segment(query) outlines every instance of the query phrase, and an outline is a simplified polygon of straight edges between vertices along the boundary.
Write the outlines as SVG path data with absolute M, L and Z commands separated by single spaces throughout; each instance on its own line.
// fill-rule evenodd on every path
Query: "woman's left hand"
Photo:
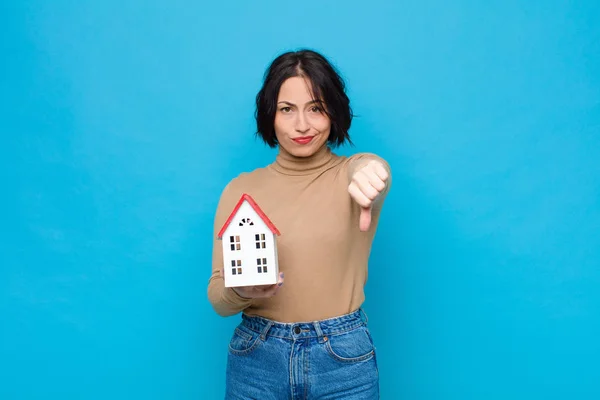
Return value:
M 359 227 L 362 232 L 369 230 L 371 222 L 371 211 L 374 203 L 378 197 L 385 189 L 389 178 L 389 174 L 387 170 L 381 162 L 376 160 L 371 160 L 355 172 L 352 177 L 348 189 L 350 196 L 358 203 L 361 208 Z

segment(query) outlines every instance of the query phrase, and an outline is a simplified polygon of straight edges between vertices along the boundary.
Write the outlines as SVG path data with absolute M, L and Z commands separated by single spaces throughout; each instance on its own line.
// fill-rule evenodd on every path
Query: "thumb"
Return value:
M 368 230 L 370 226 L 371 222 L 371 207 L 362 207 L 361 209 L 359 225 L 360 230 L 364 232 Z

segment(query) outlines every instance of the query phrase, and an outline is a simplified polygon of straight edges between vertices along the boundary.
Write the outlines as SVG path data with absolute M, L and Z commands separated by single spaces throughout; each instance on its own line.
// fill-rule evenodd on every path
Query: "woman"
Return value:
M 230 340 L 226 378 L 226 397 L 238 399 L 310 399 L 315 398 L 374 399 L 379 397 L 379 383 L 374 344 L 360 309 L 363 302 L 368 260 L 384 197 L 389 190 L 391 178 L 389 165 L 378 156 L 366 153 L 345 157 L 334 154 L 331 149 L 350 141 L 349 132 L 352 114 L 344 83 L 332 65 L 321 55 L 312 51 L 304 50 L 282 54 L 273 61 L 266 73 L 264 83 L 256 99 L 257 132 L 267 145 L 278 148 L 276 159 L 269 165 L 238 176 L 225 187 L 219 202 L 215 219 L 215 237 L 242 195 L 249 193 L 281 233 L 277 240 L 280 275 L 278 284 L 268 286 L 225 288 L 222 275 L 223 257 L 220 240 L 214 240 L 212 274 L 208 288 L 209 300 L 219 315 L 229 316 L 242 312 L 242 319 Z

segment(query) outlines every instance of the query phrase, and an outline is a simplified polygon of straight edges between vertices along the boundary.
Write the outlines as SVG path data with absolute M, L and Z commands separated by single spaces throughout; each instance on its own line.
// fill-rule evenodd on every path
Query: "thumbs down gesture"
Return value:
M 371 214 L 374 203 L 376 202 L 381 193 L 385 191 L 388 185 L 389 174 L 388 171 L 380 161 L 375 160 L 371 160 L 361 167 L 352 175 L 350 183 L 348 187 L 348 192 L 353 199 L 361 208 L 359 223 L 360 230 L 364 232 L 369 230 L 371 223 Z

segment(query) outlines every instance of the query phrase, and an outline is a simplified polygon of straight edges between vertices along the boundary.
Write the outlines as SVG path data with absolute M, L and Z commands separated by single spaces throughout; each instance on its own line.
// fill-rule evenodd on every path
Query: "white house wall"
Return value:
M 234 219 L 235 225 L 236 227 L 240 228 L 239 223 L 242 219 L 247 217 L 251 218 L 254 224 L 253 226 L 247 226 L 247 228 L 254 229 L 260 232 L 270 231 L 270 230 L 259 215 L 255 211 L 250 205 L 247 201 L 244 201 Z

